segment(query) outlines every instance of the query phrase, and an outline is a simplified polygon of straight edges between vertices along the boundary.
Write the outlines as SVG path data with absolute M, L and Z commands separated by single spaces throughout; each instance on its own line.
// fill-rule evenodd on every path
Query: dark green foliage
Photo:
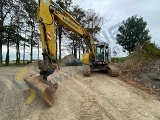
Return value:
M 135 46 L 136 46 L 145 42 L 146 41 L 148 41 L 152 38 L 148 35 L 149 31 L 147 28 L 146 30 L 147 22 L 144 21 L 142 17 L 138 18 L 135 16 L 133 16 L 129 18 L 125 21 L 123 21 L 121 27 L 120 25 L 118 29 L 119 33 L 117 35 L 117 40 L 118 44 L 119 44 L 126 50 L 130 53 L 134 50 Z
M 73 0 L 56 0 L 56 2 L 61 8 L 66 10 L 69 9 L 70 5 L 71 7 L 72 1 Z

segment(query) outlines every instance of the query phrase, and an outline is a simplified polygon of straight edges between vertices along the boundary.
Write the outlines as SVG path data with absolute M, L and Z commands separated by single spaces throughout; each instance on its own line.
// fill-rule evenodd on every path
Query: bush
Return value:
M 131 53 L 130 57 L 131 55 L 131 57 L 141 61 L 146 60 L 153 60 L 160 59 L 160 49 L 153 43 L 151 43 L 148 41 L 146 42 L 141 45 L 137 46 L 133 53 Z

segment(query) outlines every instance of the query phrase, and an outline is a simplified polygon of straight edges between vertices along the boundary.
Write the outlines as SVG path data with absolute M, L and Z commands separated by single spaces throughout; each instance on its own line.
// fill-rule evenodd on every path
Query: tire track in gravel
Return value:
M 93 119 L 100 120 L 108 120 L 106 119 L 112 120 L 116 120 L 112 114 L 110 114 L 110 111 L 109 111 L 103 107 L 101 106 L 104 106 L 100 104 L 98 99 L 96 98 L 98 98 L 98 94 L 94 91 L 93 93 L 91 89 L 90 90 L 92 81 L 90 78 L 83 78 L 84 79 L 82 80 L 82 77 L 83 76 L 78 76 L 80 75 L 74 77 L 74 80 L 70 80 L 68 84 L 74 84 L 74 86 L 72 87 L 76 87 L 71 89 L 75 89 L 75 90 L 79 88 L 80 90 L 81 88 L 81 92 L 79 93 L 78 94 L 82 96 L 83 100 L 81 102 L 80 107 L 79 120 L 95 120 Z M 83 80 L 85 79 L 87 80 L 84 81 Z M 82 93 L 84 94 L 81 94 Z
M 87 93 L 83 95 L 84 100 L 85 101 L 81 102 L 80 109 L 80 116 L 78 120 L 116 120 L 112 115 L 101 106 L 98 102 L 95 97 L 95 95 L 89 95 L 89 93 Z
M 126 117 L 120 113 L 120 112 L 117 108 L 113 103 L 111 104 L 108 99 L 103 99 L 103 97 L 99 95 L 99 92 L 97 91 L 93 91 L 94 88 L 93 87 L 91 82 L 87 82 L 92 80 L 89 80 L 85 78 L 80 82 L 85 85 L 86 85 L 87 88 L 90 94 L 94 95 L 96 97 L 96 101 L 95 101 L 97 105 L 98 106 L 99 106 L 105 115 L 106 117 L 105 116 L 104 120 L 108 118 L 111 120 L 116 120 L 116 119 L 118 120 L 119 118 L 123 118 L 123 120 L 125 120 L 125 119 L 127 120 Z M 88 84 L 90 85 L 87 85 Z
M 100 97 L 97 97 L 98 102 L 105 107 L 105 106 L 109 106 L 110 107 L 106 109 L 118 120 L 123 119 L 121 120 L 128 119 L 145 119 L 153 119 L 157 120 L 156 119 L 158 115 L 159 117 L 158 112 L 160 109 L 156 108 L 157 104 L 158 106 L 160 105 L 158 101 L 157 101 L 152 98 L 147 98 L 147 101 L 145 98 L 149 95 L 143 94 L 144 97 L 141 96 L 141 93 L 136 94 L 139 90 L 137 90 L 131 87 L 124 83 L 122 87 L 121 84 L 118 83 L 120 82 L 117 78 L 115 79 L 113 78 L 102 74 L 98 75 L 96 75 L 96 74 L 92 76 L 92 81 L 95 83 L 89 86 L 92 86 L 90 87 L 92 91 L 93 92 Z M 86 80 L 84 77 L 84 79 L 80 81 L 84 84 L 86 84 Z M 147 106 L 143 106 L 143 104 L 145 105 Z M 154 108 L 153 110 L 150 108 Z M 111 109 L 116 108 L 113 110 Z M 154 101 L 154 103 L 151 102 Z M 107 78 L 106 80 L 104 79 Z M 110 94 L 113 93 L 112 95 Z
M 79 107 L 81 107 L 80 116 L 79 120 L 85 120 L 83 119 L 90 120 L 108 120 L 106 119 L 113 120 L 117 120 L 105 109 L 99 104 L 96 98 L 96 95 L 92 93 L 89 93 L 89 90 L 86 90 L 86 92 L 83 96 L 84 100 L 85 101 L 81 102 L 81 106 Z M 90 78 L 83 80 L 80 81 L 90 89 L 92 89 L 92 79 Z

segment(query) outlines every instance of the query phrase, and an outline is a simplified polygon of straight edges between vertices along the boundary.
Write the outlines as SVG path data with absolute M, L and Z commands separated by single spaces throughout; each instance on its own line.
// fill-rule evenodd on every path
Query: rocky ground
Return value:
M 127 60 L 121 63 L 118 63 L 116 66 L 120 69 L 121 73 L 120 76 L 121 80 L 123 80 L 135 86 L 147 91 L 149 93 L 155 93 L 160 95 L 160 60 L 145 62 L 147 63 L 139 63 L 139 62 L 132 59 L 127 59 Z

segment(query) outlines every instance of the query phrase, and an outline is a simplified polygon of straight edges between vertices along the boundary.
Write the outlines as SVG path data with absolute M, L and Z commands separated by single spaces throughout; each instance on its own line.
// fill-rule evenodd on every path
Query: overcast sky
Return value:
M 109 19 L 109 21 L 108 22 L 104 24 L 102 31 L 105 31 L 106 34 L 109 38 L 112 49 L 117 47 L 121 49 L 122 48 L 115 44 L 117 42 L 111 38 L 109 33 L 108 30 L 113 27 L 115 29 L 112 31 L 116 31 L 122 20 L 126 20 L 127 18 L 132 16 L 135 15 L 143 17 L 146 22 L 148 23 L 147 27 L 150 31 L 149 33 L 152 37 L 152 42 L 155 42 L 160 48 L 160 9 L 159 4 L 160 6 L 160 0 L 82 0 L 73 0 L 73 4 L 77 5 L 77 4 L 84 9 L 92 9 L 99 13 L 101 15 Z M 105 38 L 103 34 L 101 34 L 100 37 L 100 39 L 105 41 Z M 120 55 L 121 56 L 126 55 L 121 52 Z

